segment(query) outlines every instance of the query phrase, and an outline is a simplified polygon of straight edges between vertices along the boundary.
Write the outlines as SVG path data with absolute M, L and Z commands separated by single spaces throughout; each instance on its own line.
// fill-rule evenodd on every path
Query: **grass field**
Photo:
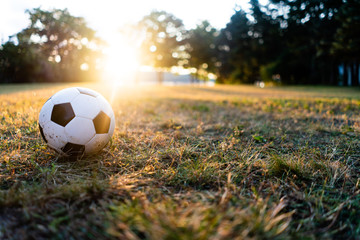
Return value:
M 290 87 L 261 89 L 250 86 L 190 87 L 114 87 L 81 84 L 100 92 L 111 102 L 116 116 L 116 127 L 111 143 L 98 155 L 75 161 L 61 157 L 49 149 L 40 137 L 37 123 L 39 111 L 46 100 L 57 91 L 70 85 L 0 85 L 0 239 L 225 239 L 360 239 L 360 90 L 355 88 L 317 87 Z

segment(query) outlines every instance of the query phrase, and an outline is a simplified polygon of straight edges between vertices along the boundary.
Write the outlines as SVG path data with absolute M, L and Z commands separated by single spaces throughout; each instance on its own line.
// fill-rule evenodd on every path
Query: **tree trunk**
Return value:
M 336 70 L 337 66 L 333 58 L 331 61 L 330 75 L 329 78 L 329 84 L 332 85 L 336 85 Z
M 343 82 L 343 86 L 348 86 L 348 65 L 346 61 L 344 64 L 344 69 Z
M 164 72 L 162 71 L 158 71 L 157 74 L 158 80 L 158 84 L 161 85 L 163 84 L 164 76 Z
M 343 71 L 342 80 L 342 84 L 343 86 L 347 86 L 348 84 L 347 85 L 348 78 L 347 63 L 344 62 L 343 65 Z
M 353 64 L 350 63 L 348 64 L 347 65 L 347 75 L 348 73 L 347 77 L 348 75 L 347 81 L 347 85 L 350 86 L 351 86 L 351 82 L 352 84 L 351 79 L 352 75 L 351 66 Z
M 191 74 L 190 77 L 190 84 L 192 85 L 195 81 L 195 80 L 197 73 L 193 73 L 195 74 Z
M 358 62 L 357 66 L 358 80 L 359 86 L 360 84 L 360 63 Z
M 357 80 L 356 67 L 356 61 L 355 61 L 350 64 L 351 72 L 351 86 L 357 86 L 358 84 Z
M 357 61 L 354 61 L 352 65 L 352 86 L 359 86 L 358 75 L 359 74 L 358 69 L 358 65 Z

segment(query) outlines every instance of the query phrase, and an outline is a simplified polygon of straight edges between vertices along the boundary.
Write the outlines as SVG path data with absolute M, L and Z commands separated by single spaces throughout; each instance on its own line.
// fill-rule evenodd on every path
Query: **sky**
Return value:
M 153 10 L 164 10 L 183 20 L 186 27 L 191 28 L 202 20 L 208 20 L 215 27 L 219 29 L 224 28 L 234 13 L 236 7 L 241 6 L 246 8 L 248 0 L 183 0 L 179 1 L 163 0 L 103 0 L 99 1 L 87 0 L 27 0 L 2 0 L 0 10 L 0 41 L 7 41 L 9 36 L 14 34 L 27 27 L 29 22 L 27 13 L 26 15 L 24 10 L 40 7 L 45 10 L 56 8 L 62 9 L 67 8 L 72 16 L 84 17 L 90 27 L 97 31 L 98 35 L 107 41 L 113 35 L 114 29 L 120 29 L 123 24 L 138 22 L 144 16 L 148 14 Z

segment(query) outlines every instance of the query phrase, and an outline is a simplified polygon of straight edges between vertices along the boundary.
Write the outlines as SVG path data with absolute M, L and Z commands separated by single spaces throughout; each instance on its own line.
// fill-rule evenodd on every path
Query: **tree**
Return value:
M 339 8 L 342 4 L 342 0 L 320 0 L 314 1 L 300 0 L 296 1 L 284 0 L 273 0 L 270 2 L 278 6 L 278 17 L 283 19 L 283 25 L 282 29 L 283 35 L 283 50 L 278 63 L 283 82 L 295 84 L 335 84 L 337 65 L 337 60 L 335 55 L 331 55 L 330 51 L 336 30 L 339 25 L 335 17 Z
M 218 33 L 216 29 L 212 27 L 208 21 L 204 21 L 197 25 L 195 29 L 191 29 L 188 34 L 186 41 L 187 45 L 187 51 L 189 55 L 188 66 L 197 69 L 195 76 L 196 78 L 200 77 L 206 79 L 207 77 L 207 73 L 214 72 L 216 71 L 216 64 L 217 60 L 216 53 L 216 46 L 215 44 Z M 205 76 L 200 76 L 203 74 Z
M 90 77 L 95 71 L 96 59 L 100 57 L 100 46 L 103 44 L 101 40 L 95 36 L 95 31 L 88 27 L 84 19 L 80 17 L 75 17 L 70 14 L 67 9 L 63 10 L 57 9 L 50 11 L 45 11 L 38 8 L 26 11 L 29 15 L 30 23 L 28 27 L 17 34 L 19 45 L 31 45 L 37 48 L 40 54 L 51 63 L 55 66 L 54 71 L 58 81 L 78 81 L 85 77 Z
M 360 0 L 349 0 L 339 8 L 339 14 L 337 14 L 336 19 L 340 24 L 336 31 L 335 37 L 332 43 L 331 51 L 332 55 L 338 56 L 340 61 L 344 67 L 345 73 L 342 80 L 345 86 L 349 81 L 352 86 L 358 86 L 360 79 L 359 73 L 360 63 Z
M 227 24 L 226 28 L 222 30 L 218 46 L 220 58 L 222 63 L 220 68 L 221 78 L 233 83 L 239 82 L 246 83 L 252 83 L 260 79 L 262 69 L 265 68 L 268 72 L 277 60 L 281 48 L 280 23 L 277 19 L 272 17 L 271 14 L 266 14 L 257 0 L 251 0 L 251 13 L 248 13 L 242 10 L 237 11 L 231 18 L 231 22 Z M 251 14 L 252 20 L 248 19 Z
M 163 76 L 162 72 L 174 66 L 178 65 L 181 60 L 185 58 L 184 53 L 185 48 L 184 43 L 186 32 L 182 21 L 171 14 L 164 11 L 153 11 L 142 19 L 137 25 L 137 30 L 142 33 L 143 39 L 141 46 L 141 60 L 142 64 L 154 67 L 158 72 L 158 80 L 160 84 L 163 80 Z
M 280 74 L 283 83 L 298 84 L 335 84 L 340 55 L 343 55 L 343 59 L 349 67 L 348 75 L 354 76 L 352 85 L 357 84 L 359 73 L 357 59 L 358 53 L 356 49 L 359 45 L 356 39 L 360 39 L 357 29 L 359 12 L 359 0 L 344 1 L 340 0 L 319 0 L 315 1 L 301 0 L 296 1 L 290 0 L 273 0 L 265 6 L 261 5 L 258 0 L 250 0 L 251 7 L 249 13 L 242 10 L 235 12 L 227 26 L 221 32 L 218 46 L 219 52 L 218 57 L 221 61 L 220 74 L 225 81 L 251 83 L 259 79 L 267 80 Z M 345 48 L 353 49 L 351 58 Z
M 250 27 L 250 22 L 246 15 L 246 12 L 242 10 L 238 10 L 231 18 L 231 21 L 227 24 L 226 28 L 222 30 L 217 43 L 217 49 L 219 53 L 221 64 L 219 71 L 220 73 L 220 81 L 225 82 L 251 82 L 251 77 L 253 65 L 250 58 L 252 57 L 249 54 L 253 52 L 251 48 L 251 39 L 249 35 Z
M 0 49 L 0 82 L 10 83 L 33 82 L 41 82 L 46 80 L 51 74 L 51 65 L 47 61 L 43 59 L 37 48 L 32 45 L 34 44 L 20 44 L 16 45 L 13 41 L 9 40 L 9 41 L 2 45 Z

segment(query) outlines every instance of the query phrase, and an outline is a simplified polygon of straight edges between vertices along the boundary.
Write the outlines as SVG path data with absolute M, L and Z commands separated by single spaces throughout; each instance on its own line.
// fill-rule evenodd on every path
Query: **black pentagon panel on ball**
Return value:
M 47 138 L 46 140 L 45 136 L 43 132 L 43 129 L 39 123 L 39 127 L 41 135 L 44 141 L 47 143 Z
M 64 127 L 75 117 L 75 114 L 72 107 L 70 103 L 61 103 L 63 104 L 58 104 L 54 105 L 51 116 L 51 121 L 52 121 Z
M 83 154 L 85 150 L 85 146 L 83 145 L 76 144 L 72 143 L 67 143 L 63 148 L 62 146 L 61 150 L 68 155 L 73 156 L 79 156 Z
M 108 133 L 110 125 L 111 120 L 109 116 L 102 111 L 100 111 L 100 112 L 93 120 L 94 125 L 96 132 L 96 134 L 103 134 Z

